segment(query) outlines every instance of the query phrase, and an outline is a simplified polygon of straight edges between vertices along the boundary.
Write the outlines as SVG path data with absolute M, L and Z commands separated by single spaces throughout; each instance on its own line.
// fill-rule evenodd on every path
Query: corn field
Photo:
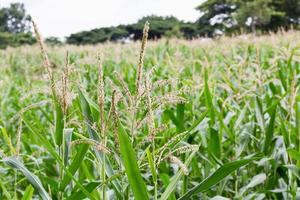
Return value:
M 147 41 L 149 25 L 145 23 L 143 40 L 126 44 L 108 43 L 91 46 L 46 46 L 35 25 L 35 31 L 39 45 L 0 50 L 0 199 L 41 199 L 45 200 L 78 199 L 106 200 L 111 199 L 163 200 L 212 199 L 216 200 L 237 199 L 255 200 L 270 199 L 300 199 L 300 193 L 300 34 L 296 31 L 282 32 L 261 36 L 245 35 L 229 38 L 185 40 L 175 39 L 162 39 L 158 41 Z

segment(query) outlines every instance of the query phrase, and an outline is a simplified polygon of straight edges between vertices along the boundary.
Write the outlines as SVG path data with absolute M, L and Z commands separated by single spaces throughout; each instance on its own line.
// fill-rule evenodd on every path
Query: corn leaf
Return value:
M 147 189 L 145 183 L 142 178 L 137 162 L 137 158 L 133 148 L 127 135 L 120 123 L 119 124 L 119 129 L 118 134 L 120 145 L 120 151 L 122 159 L 124 164 L 125 170 L 129 183 L 130 186 L 133 192 L 134 196 L 136 200 L 145 200 L 149 199 Z
M 185 200 L 190 199 L 190 197 L 201 192 L 203 192 L 207 190 L 221 181 L 225 178 L 230 174 L 241 167 L 246 165 L 255 159 L 253 158 L 251 159 L 244 159 L 231 162 L 223 165 L 212 174 L 201 182 L 201 183 L 194 187 L 186 193 L 181 197 L 180 196 L 179 200 Z
M 14 157 L 7 157 L 2 159 L 2 161 L 9 166 L 21 172 L 27 179 L 31 184 L 37 191 L 42 199 L 45 200 L 51 200 L 50 196 L 49 195 L 44 188 L 39 178 L 35 175 L 30 172 L 23 164 L 23 163 L 18 160 Z

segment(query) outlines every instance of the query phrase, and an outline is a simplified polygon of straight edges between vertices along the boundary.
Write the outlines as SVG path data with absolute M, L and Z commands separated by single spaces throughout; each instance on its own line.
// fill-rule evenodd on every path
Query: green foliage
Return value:
M 7 8 L 1 8 L 0 11 L 0 32 L 19 33 L 29 32 L 30 30 L 30 23 L 31 19 L 29 15 L 27 14 L 23 3 L 13 3 Z
M 203 192 L 207 190 L 211 187 L 219 182 L 225 178 L 233 172 L 242 167 L 246 165 L 250 162 L 254 160 L 252 159 L 244 159 L 242 160 L 234 161 L 230 163 L 227 163 L 223 165 L 219 168 L 212 174 L 204 180 L 199 184 L 194 187 L 181 197 L 179 200 L 184 200 L 189 199 L 194 195 L 198 193 Z
M 118 136 L 120 144 L 120 151 L 121 155 L 124 165 L 127 177 L 128 177 L 128 181 L 130 185 L 134 195 L 135 199 L 140 200 L 145 200 L 149 199 L 147 189 L 145 183 L 142 178 L 138 165 L 136 155 L 130 141 L 128 136 L 121 124 L 119 122 L 118 126 L 119 126 Z
M 200 34 L 203 36 L 207 36 L 211 37 L 215 35 L 216 31 L 219 31 L 228 32 L 230 27 L 234 24 L 231 14 L 236 10 L 236 5 L 227 0 L 207 0 L 199 6 L 196 9 L 200 11 L 202 15 L 198 20 L 197 22 L 200 30 Z
M 13 39 L 12 35 L 6 32 L 0 32 L 0 49 L 4 49 L 5 48 L 10 44 Z
M 109 40 L 116 41 L 121 40 L 129 36 L 129 34 L 124 26 L 120 26 L 116 27 L 108 27 L 96 29 L 94 29 L 90 31 L 84 31 L 77 33 L 72 34 L 66 38 L 66 43 L 73 44 L 81 45 L 82 44 L 94 44 L 109 41 Z
M 59 38 L 55 37 L 49 37 L 45 39 L 45 41 L 47 44 L 48 45 L 53 46 L 62 45 L 63 44 L 61 40 Z
M 183 37 L 183 33 L 181 31 L 179 26 L 175 26 L 170 30 L 169 30 L 164 33 L 167 38 L 181 38 Z
M 30 23 L 31 19 L 29 15 L 27 14 L 23 3 L 12 3 L 9 7 L 0 9 L 0 49 L 3 49 L 7 47 L 7 46 L 11 46 L 15 47 L 26 44 L 31 44 L 35 43 L 35 39 L 34 38 L 30 32 Z
M 206 35 L 213 36 L 217 31 L 221 31 L 224 33 L 228 33 L 237 32 L 241 29 L 248 30 L 256 33 L 256 29 L 263 31 L 276 31 L 280 28 L 290 28 L 291 25 L 298 26 L 300 23 L 300 2 L 296 0 L 287 0 L 285 1 L 279 0 L 208 0 L 196 8 L 203 14 L 198 21 L 199 26 L 202 27 L 201 30 L 202 35 Z
M 145 22 L 149 21 L 151 28 L 149 32 L 148 39 L 158 39 L 163 37 L 167 37 L 184 38 L 190 39 L 198 37 L 198 31 L 197 26 L 193 23 L 186 23 L 181 21 L 174 17 L 164 17 L 152 15 L 153 16 L 149 16 L 141 18 L 137 23 L 126 25 L 121 25 L 114 27 L 106 27 L 72 34 L 68 36 L 66 42 L 70 44 L 75 44 L 79 45 L 84 44 L 92 44 L 104 42 L 109 41 L 125 41 L 126 39 L 130 39 L 137 40 L 142 38 L 143 28 Z
M 8 46 L 17 47 L 19 46 L 28 44 L 29 45 L 33 44 L 37 41 L 36 40 L 32 35 L 31 33 L 19 33 L 13 34 L 6 32 L 0 32 L 0 49 L 4 49 Z

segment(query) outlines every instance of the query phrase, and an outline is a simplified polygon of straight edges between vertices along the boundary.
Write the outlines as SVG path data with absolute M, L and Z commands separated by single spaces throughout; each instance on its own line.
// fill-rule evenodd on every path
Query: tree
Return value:
M 186 22 L 188 23 L 183 23 L 178 27 L 180 28 L 180 32 L 183 34 L 184 38 L 189 39 L 191 39 L 196 38 L 200 36 L 200 29 L 199 29 L 197 24 L 196 23 Z
M 181 21 L 176 18 L 172 16 L 165 17 L 152 15 L 150 16 L 144 17 L 136 23 L 125 25 L 121 25 L 114 27 L 106 27 L 95 29 L 88 31 L 84 31 L 72 34 L 66 38 L 66 42 L 70 44 L 75 44 L 79 45 L 84 44 L 92 44 L 104 42 L 109 41 L 121 41 L 128 38 L 135 40 L 141 39 L 143 32 L 143 28 L 146 21 L 150 22 L 151 29 L 149 30 L 148 37 L 150 39 L 158 39 L 164 37 L 183 37 L 189 39 L 194 38 L 198 36 L 198 31 L 197 27 L 195 23 L 188 23 Z
M 214 36 L 217 31 L 226 32 L 235 24 L 233 19 L 232 14 L 236 9 L 237 8 L 236 4 L 228 0 L 207 0 L 196 8 L 196 9 L 200 11 L 202 15 L 197 22 L 200 36 L 210 36 L 210 37 Z
M 0 11 L 0 48 L 5 48 L 8 46 L 17 46 L 25 44 L 32 44 L 36 41 L 35 40 L 30 31 L 30 16 L 26 13 L 25 9 L 24 4 L 20 3 L 13 3 L 7 8 L 1 8 Z
M 164 35 L 168 38 L 182 38 L 183 36 L 183 34 L 180 29 L 180 26 L 177 25 L 175 26 L 170 30 L 166 31 Z
M 61 45 L 62 43 L 62 42 L 59 38 L 55 37 L 49 37 L 45 39 L 45 42 L 50 45 L 53 46 L 57 45 Z
M 273 14 L 283 14 L 281 13 L 276 13 L 276 12 L 274 8 L 271 4 L 271 0 L 257 0 L 253 1 L 247 1 L 242 3 L 244 4 L 239 5 L 239 10 L 238 8 L 236 15 L 235 13 L 235 18 L 238 22 L 240 27 L 249 26 L 250 26 L 253 33 L 256 33 L 256 28 L 259 27 L 263 28 L 262 27 L 270 23 Z
M 271 16 L 271 18 L 270 22 L 267 26 L 268 29 L 274 30 L 278 28 L 278 27 L 282 27 L 288 29 L 291 25 L 294 26 L 299 26 L 300 24 L 300 1 L 298 0 L 272 0 L 271 4 L 275 9 L 278 13 Z
M 1 32 L 18 33 L 22 33 L 29 32 L 30 30 L 30 23 L 31 19 L 29 15 L 27 14 L 23 3 L 11 3 L 9 8 L 4 8 L 0 9 L 0 30 Z
M 149 30 L 148 37 L 150 39 L 158 39 L 164 36 L 167 31 L 171 31 L 172 30 L 174 26 L 180 26 L 181 22 L 176 18 L 172 16 L 166 17 L 151 15 L 152 16 L 148 16 L 141 18 L 143 19 L 138 20 L 138 22 L 134 24 L 128 25 L 126 29 L 131 34 L 133 34 L 133 39 L 137 40 L 142 38 L 143 31 L 143 27 L 146 21 L 150 22 L 151 29 Z
M 229 34 L 240 29 L 249 27 L 251 31 L 255 32 L 257 28 L 263 31 L 277 31 L 277 29 L 281 27 L 288 28 L 292 25 L 296 26 L 300 25 L 300 0 L 208 0 L 196 8 L 201 12 L 202 15 L 197 22 L 198 22 L 200 33 L 201 35 L 208 34 L 208 36 L 213 36 L 218 31 Z

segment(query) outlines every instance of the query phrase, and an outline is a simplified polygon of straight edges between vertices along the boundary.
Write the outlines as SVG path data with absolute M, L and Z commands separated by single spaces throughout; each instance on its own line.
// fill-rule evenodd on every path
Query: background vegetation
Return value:
M 271 31 L 275 32 L 282 28 L 286 30 L 291 28 L 298 29 L 300 22 L 300 2 L 297 0 L 207 0 L 196 8 L 199 12 L 199 19 L 194 22 L 186 22 L 179 20 L 175 17 L 171 16 L 167 17 L 155 16 L 156 15 L 144 17 L 134 24 L 121 25 L 114 27 L 103 27 L 71 34 L 66 37 L 66 43 L 79 45 L 100 43 L 108 41 L 119 41 L 136 40 L 141 39 L 143 25 L 148 20 L 151 24 L 151 29 L 149 33 L 149 39 L 158 39 L 162 37 L 172 37 L 190 39 L 201 37 L 213 37 L 224 34 L 229 35 L 236 35 L 249 32 L 258 33 L 265 33 Z M 0 48 L 4 48 L 9 45 L 12 46 L 18 46 L 24 44 L 33 44 L 35 41 L 31 34 L 28 24 L 30 20 L 30 16 L 26 12 L 23 4 L 19 3 L 15 3 L 6 8 L 0 9 Z M 50 37 L 46 41 L 53 45 L 60 44 L 60 38 Z

